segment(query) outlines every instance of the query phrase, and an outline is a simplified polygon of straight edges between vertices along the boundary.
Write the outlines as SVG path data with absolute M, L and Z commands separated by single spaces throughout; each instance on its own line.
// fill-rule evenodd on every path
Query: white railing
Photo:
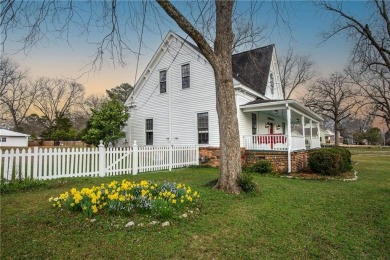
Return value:
M 283 151 L 287 151 L 288 147 L 287 146 L 287 135 L 250 135 L 248 136 L 243 136 L 243 144 L 246 149 L 251 150 L 270 150 Z M 306 150 L 305 142 L 305 138 L 302 136 L 291 136 L 291 143 L 292 151 L 301 150 Z
M 243 144 L 246 149 L 251 150 L 287 150 L 287 137 L 284 135 L 251 135 L 247 136 L 243 136 Z
M 320 138 L 318 137 L 313 137 L 311 140 L 310 148 L 312 149 L 317 148 L 321 148 Z
M 127 174 L 136 174 L 139 172 L 144 172 L 177 168 L 192 165 L 198 165 L 199 151 L 198 146 L 152 146 L 138 147 L 136 144 L 132 147 L 106 148 L 102 144 L 97 148 L 44 148 L 12 149 L 4 151 L 0 150 L 0 177 L 8 181 L 15 179 L 23 179 L 27 178 L 36 179 L 51 179 L 69 177 L 96 176 L 107 176 Z
M 305 137 L 303 136 L 292 136 L 291 138 L 292 144 L 291 142 L 292 147 L 292 151 L 299 150 L 305 150 L 306 148 L 305 141 Z

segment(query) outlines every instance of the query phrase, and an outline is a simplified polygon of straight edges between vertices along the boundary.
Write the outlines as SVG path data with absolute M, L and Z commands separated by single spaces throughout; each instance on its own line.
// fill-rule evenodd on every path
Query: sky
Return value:
M 36 78 L 42 76 L 75 79 L 85 86 L 87 94 L 103 94 L 105 91 L 126 82 L 134 86 L 137 63 L 137 55 L 130 53 L 126 53 L 127 65 L 123 67 L 117 64 L 112 64 L 111 60 L 107 59 L 101 69 L 97 71 L 87 72 L 90 68 L 89 64 L 92 60 L 95 49 L 93 45 L 87 42 L 91 42 L 95 39 L 102 38 L 98 31 L 88 36 L 70 32 L 69 43 L 63 39 L 54 39 L 44 40 L 37 44 L 27 53 L 23 52 L 15 53 L 18 44 L 9 40 L 3 49 L 9 57 L 23 67 L 29 69 L 31 78 Z M 316 69 L 319 75 L 325 76 L 331 73 L 342 70 L 348 61 L 351 45 L 343 33 L 325 42 L 322 42 L 321 33 L 329 29 L 332 23 L 332 16 L 320 10 L 309 1 L 291 1 L 286 3 L 283 15 L 289 26 L 275 26 L 275 14 L 273 13 L 272 2 L 266 1 L 262 6 L 256 21 L 262 24 L 267 24 L 266 36 L 261 45 L 275 43 L 278 56 L 283 54 L 289 46 L 293 47 L 298 54 L 310 54 L 316 65 Z M 144 43 L 141 48 L 137 76 L 139 77 L 168 31 L 171 30 L 185 37 L 184 33 L 175 24 L 171 23 L 167 25 L 159 24 L 159 30 L 145 30 L 143 36 Z M 360 1 L 349 1 L 343 3 L 344 7 L 357 16 L 364 16 L 366 8 L 365 3 Z M 126 36 L 131 40 L 130 44 L 134 51 L 138 49 L 139 43 L 136 32 L 131 32 Z M 249 3 L 244 1 L 238 1 L 238 6 L 243 8 Z M 10 39 L 17 39 L 21 32 L 14 32 Z M 180 7 L 185 8 L 182 2 L 172 2 Z

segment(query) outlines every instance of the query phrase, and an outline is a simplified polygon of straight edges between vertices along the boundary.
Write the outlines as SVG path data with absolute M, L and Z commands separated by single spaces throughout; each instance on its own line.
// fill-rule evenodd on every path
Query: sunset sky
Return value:
M 5 46 L 5 53 L 23 67 L 28 68 L 33 78 L 41 76 L 67 78 L 75 78 L 86 87 L 87 94 L 99 94 L 122 83 L 127 82 L 134 85 L 137 55 L 131 54 L 127 55 L 127 67 L 122 67 L 118 65 L 114 66 L 110 60 L 106 60 L 101 70 L 82 74 L 88 70 L 88 64 L 92 59 L 95 48 L 82 37 L 73 35 L 69 39 L 70 44 L 64 39 L 42 41 L 27 53 L 15 53 L 16 43 L 9 40 Z M 351 45 L 347 40 L 345 36 L 341 34 L 323 43 L 320 34 L 330 28 L 332 21 L 332 16 L 307 1 L 295 1 L 287 2 L 285 12 L 291 31 L 282 26 L 275 26 L 272 2 L 266 1 L 263 5 L 258 20 L 262 24 L 267 23 L 266 37 L 261 45 L 266 45 L 272 43 L 276 45 L 278 55 L 282 55 L 289 45 L 295 48 L 296 52 L 300 54 L 310 54 L 315 62 L 318 72 L 325 77 L 330 73 L 342 70 L 347 62 L 350 52 Z M 172 30 L 185 37 L 182 31 L 172 23 L 172 25 L 163 27 L 161 33 L 153 33 L 147 30 L 144 34 L 144 45 L 141 49 L 140 63 L 138 71 L 139 76 L 168 31 Z M 343 2 L 344 7 L 358 17 L 364 16 L 366 8 L 366 3 L 358 1 Z M 130 43 L 133 49 L 138 49 L 139 39 L 135 37 Z M 249 2 L 238 1 L 238 6 L 245 5 Z M 9 38 L 18 39 L 18 34 L 16 33 Z M 95 37 L 100 37 L 97 32 Z

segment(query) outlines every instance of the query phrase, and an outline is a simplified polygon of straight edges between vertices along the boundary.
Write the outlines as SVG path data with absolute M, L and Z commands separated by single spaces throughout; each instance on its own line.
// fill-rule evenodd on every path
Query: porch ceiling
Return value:
M 294 100 L 259 100 L 243 105 L 241 105 L 240 108 L 243 112 L 261 112 L 273 117 L 286 118 L 286 113 L 282 111 L 286 111 L 288 107 L 292 110 L 292 114 L 291 121 L 296 122 L 300 117 L 302 115 L 313 120 L 318 122 L 323 121 L 322 117 L 317 114 L 306 107 L 300 104 Z M 278 110 L 278 113 L 274 112 Z

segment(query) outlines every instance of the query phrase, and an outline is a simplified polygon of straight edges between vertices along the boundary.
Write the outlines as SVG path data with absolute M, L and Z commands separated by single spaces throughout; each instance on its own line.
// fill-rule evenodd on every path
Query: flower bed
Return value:
M 101 212 L 105 212 L 117 214 L 131 215 L 137 213 L 152 215 L 160 219 L 168 219 L 173 217 L 175 211 L 179 211 L 190 208 L 195 208 L 199 202 L 199 193 L 184 184 L 179 184 L 167 182 L 161 183 L 144 180 L 138 183 L 123 180 L 121 183 L 114 181 L 107 185 L 103 184 L 89 188 L 84 188 L 80 190 L 73 188 L 68 192 L 66 192 L 55 198 L 51 197 L 49 200 L 54 208 L 65 208 L 77 212 L 82 212 L 86 217 L 90 217 Z

